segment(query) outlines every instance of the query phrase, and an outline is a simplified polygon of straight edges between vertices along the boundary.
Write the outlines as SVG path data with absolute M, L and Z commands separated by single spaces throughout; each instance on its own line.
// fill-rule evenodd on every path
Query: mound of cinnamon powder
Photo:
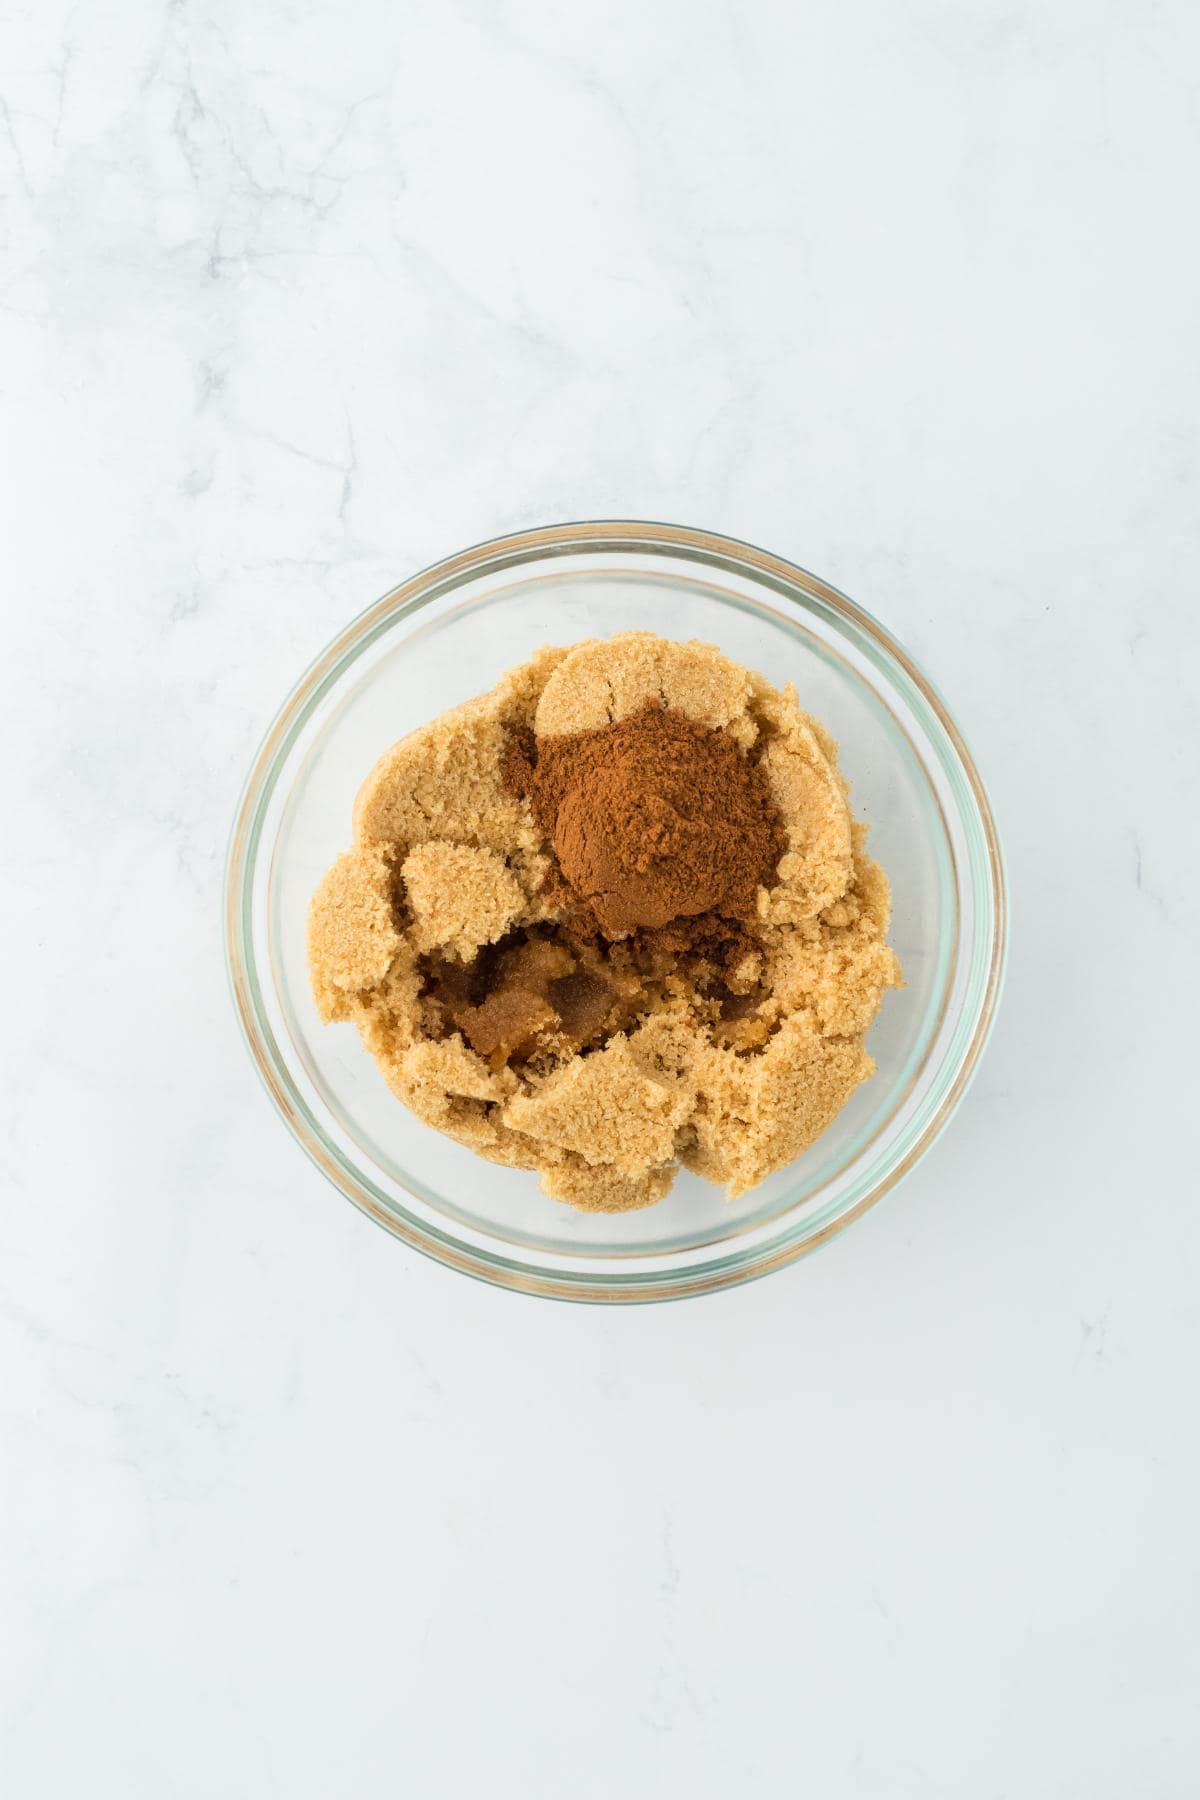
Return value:
M 788 844 L 765 772 L 730 737 L 651 701 L 629 716 L 596 729 L 538 738 L 527 732 L 512 740 L 505 769 L 512 787 L 528 797 L 570 886 L 589 904 L 605 936 L 619 937 L 640 927 L 655 928 L 710 912 L 744 920 L 753 917 L 758 886 L 769 886 Z

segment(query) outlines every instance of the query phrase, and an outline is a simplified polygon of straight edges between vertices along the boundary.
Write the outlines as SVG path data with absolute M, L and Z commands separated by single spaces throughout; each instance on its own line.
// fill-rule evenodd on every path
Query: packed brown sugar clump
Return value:
M 490 691 L 403 739 L 377 763 L 355 802 L 353 846 L 324 877 L 310 908 L 309 949 L 314 995 L 326 1020 L 352 1020 L 395 1093 L 422 1119 L 494 1161 L 538 1170 L 546 1192 L 585 1210 L 623 1210 L 660 1200 L 682 1165 L 738 1194 L 790 1161 L 822 1132 L 873 1068 L 864 1037 L 888 987 L 900 985 L 900 969 L 887 943 L 889 884 L 865 852 L 865 828 L 852 822 L 832 739 L 783 691 L 707 646 L 629 633 L 538 653 Z

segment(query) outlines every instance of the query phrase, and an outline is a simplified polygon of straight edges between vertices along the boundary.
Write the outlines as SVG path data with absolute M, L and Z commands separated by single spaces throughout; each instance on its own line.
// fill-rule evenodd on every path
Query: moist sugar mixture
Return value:
M 634 632 L 541 651 L 486 693 L 412 733 L 383 756 L 358 793 L 353 844 L 322 879 L 309 912 L 309 956 L 314 995 L 325 1020 L 353 1020 L 393 1091 L 423 1120 L 493 1161 L 538 1170 L 546 1193 L 584 1210 L 621 1211 L 659 1201 L 681 1165 L 738 1195 L 793 1159 L 825 1129 L 873 1067 L 864 1039 L 887 988 L 902 985 L 898 962 L 886 942 L 890 889 L 850 813 L 833 740 L 796 699 L 707 645 Z

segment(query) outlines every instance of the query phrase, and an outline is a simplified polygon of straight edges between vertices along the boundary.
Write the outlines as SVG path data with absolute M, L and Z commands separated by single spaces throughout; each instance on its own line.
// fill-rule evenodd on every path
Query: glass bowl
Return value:
M 710 533 L 649 523 L 605 522 L 533 529 L 462 552 L 397 587 L 352 623 L 316 661 L 286 700 L 252 765 L 233 831 L 226 888 L 227 952 L 235 1002 L 254 1061 L 281 1114 L 307 1153 L 341 1191 L 393 1234 L 450 1266 L 506 1287 L 552 1297 L 622 1302 L 681 1297 L 728 1286 L 779 1268 L 838 1234 L 908 1173 L 949 1120 L 974 1071 L 995 1014 L 1004 963 L 1005 893 L 1001 852 L 987 796 L 955 722 L 913 660 L 873 618 L 825 583 L 769 553 Z M 736 1201 L 685 1171 L 659 1206 L 616 1216 L 581 1214 L 541 1194 L 535 1174 L 494 1166 L 418 1122 L 390 1092 L 351 1024 L 322 1025 L 310 994 L 305 953 L 305 910 L 322 871 L 350 841 L 353 795 L 381 752 L 416 726 L 485 689 L 544 642 L 561 644 L 635 627 L 709 642 L 778 683 L 794 681 L 802 703 L 838 738 L 855 814 L 871 824 L 870 848 L 892 879 L 894 943 L 908 984 L 886 997 L 868 1043 L 878 1068 L 821 1138 L 791 1165 Z

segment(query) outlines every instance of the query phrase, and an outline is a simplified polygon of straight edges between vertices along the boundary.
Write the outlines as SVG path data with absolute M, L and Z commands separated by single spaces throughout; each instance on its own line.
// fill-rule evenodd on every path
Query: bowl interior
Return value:
M 258 854 L 265 862 L 263 999 L 282 1055 L 341 1161 L 391 1207 L 417 1202 L 422 1218 L 456 1242 L 467 1234 L 517 1255 L 656 1259 L 735 1241 L 798 1209 L 832 1201 L 842 1178 L 894 1130 L 938 1034 L 954 978 L 960 927 L 954 844 L 937 775 L 886 669 L 819 611 L 806 615 L 762 590 L 683 563 L 646 568 L 646 559 L 611 557 L 511 569 L 451 588 L 428 605 L 387 620 L 336 667 L 281 770 Z M 894 910 L 891 939 L 904 968 L 907 987 L 886 997 L 868 1043 L 878 1067 L 823 1137 L 793 1164 L 736 1201 L 683 1171 L 665 1202 L 640 1212 L 609 1217 L 580 1214 L 542 1194 L 533 1174 L 496 1167 L 419 1123 L 390 1092 L 351 1025 L 323 1026 L 311 999 L 305 957 L 305 911 L 320 874 L 351 839 L 351 807 L 357 787 L 388 745 L 445 709 L 483 691 L 542 643 L 563 644 L 632 628 L 709 641 L 778 684 L 794 682 L 802 704 L 836 736 L 855 814 L 871 826 L 870 849 L 891 877 Z

